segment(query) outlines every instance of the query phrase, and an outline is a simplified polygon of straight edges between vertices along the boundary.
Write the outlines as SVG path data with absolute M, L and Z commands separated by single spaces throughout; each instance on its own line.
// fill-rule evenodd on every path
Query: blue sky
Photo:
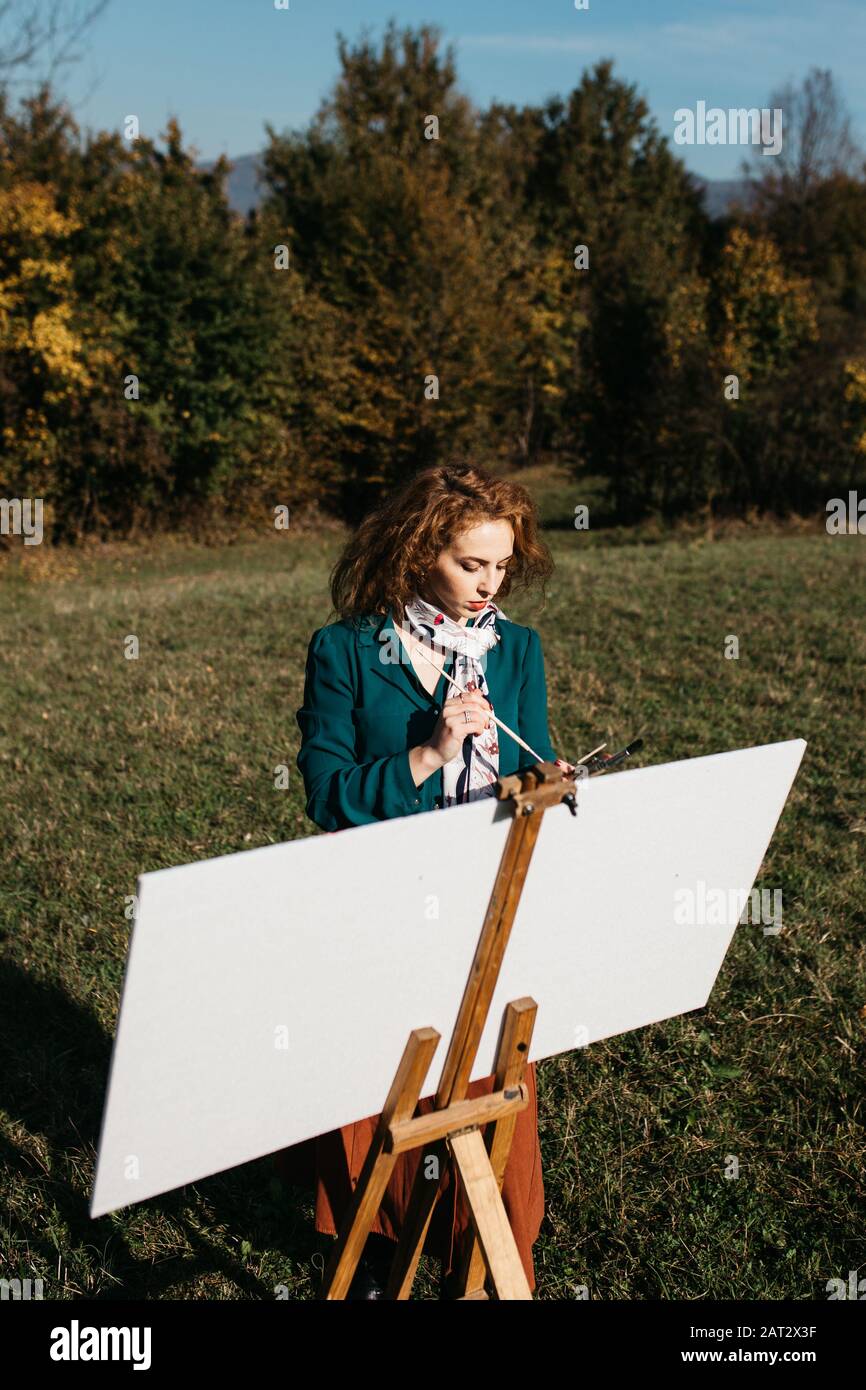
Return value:
M 289 10 L 275 10 L 273 0 L 114 0 L 80 48 L 83 60 L 57 80 L 82 128 L 119 128 L 127 113 L 138 114 L 143 132 L 158 138 L 170 113 L 178 118 L 186 141 L 204 159 L 257 152 L 265 143 L 264 120 L 279 130 L 304 127 L 337 76 L 336 32 L 355 42 L 366 24 L 377 41 L 391 15 L 400 26 L 435 23 L 456 47 L 460 86 L 482 108 L 493 99 L 523 104 L 570 92 L 585 69 L 601 57 L 613 57 L 617 76 L 637 85 L 664 134 L 672 135 L 674 110 L 704 102 L 725 108 L 767 106 L 772 90 L 789 79 L 799 84 L 812 65 L 831 68 L 852 117 L 855 138 L 866 147 L 866 0 L 627 0 L 589 0 L 589 11 L 576 11 L 573 0 L 391 0 L 290 0 Z M 710 178 L 737 177 L 744 151 L 736 146 L 675 146 L 691 170 Z

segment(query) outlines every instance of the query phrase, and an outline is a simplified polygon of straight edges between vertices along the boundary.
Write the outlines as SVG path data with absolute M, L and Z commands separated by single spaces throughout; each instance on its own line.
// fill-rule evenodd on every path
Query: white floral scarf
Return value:
M 412 634 L 420 640 L 455 652 L 455 665 L 451 677 L 464 690 L 477 690 L 489 700 L 488 690 L 481 659 L 501 638 L 494 625 L 498 618 L 508 621 L 507 616 L 491 599 L 478 613 L 471 628 L 459 624 L 416 595 L 404 608 Z M 443 808 L 495 795 L 494 785 L 499 775 L 499 746 L 497 726 L 492 722 L 478 735 L 467 734 L 459 754 L 443 766 Z M 446 698 L 454 698 L 456 692 L 449 686 Z

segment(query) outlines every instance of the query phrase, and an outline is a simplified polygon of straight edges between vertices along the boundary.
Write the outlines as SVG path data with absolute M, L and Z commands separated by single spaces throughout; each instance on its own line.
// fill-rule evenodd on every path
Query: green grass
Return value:
M 748 925 L 737 932 L 707 1009 L 542 1062 L 537 1073 L 547 1216 L 534 1251 L 539 1299 L 574 1298 L 581 1284 L 600 1299 L 824 1299 L 826 1281 L 865 1264 L 863 1085 L 866 1023 L 864 729 L 866 539 L 757 526 L 731 535 L 575 532 L 567 520 L 580 496 L 559 480 L 542 507 L 557 568 L 545 612 L 526 595 L 501 602 L 509 617 L 539 627 L 546 655 L 552 739 L 559 753 L 575 758 L 604 740 L 616 746 L 643 732 L 642 762 L 655 763 L 800 736 L 810 743 L 756 885 L 783 890 L 784 928 L 776 937 Z M 314 1297 L 317 1261 L 332 1243 L 313 1231 L 310 1195 L 282 1191 L 266 1158 L 91 1222 L 87 1208 L 129 930 L 123 907 L 140 873 L 318 832 L 303 815 L 303 789 L 295 765 L 306 643 L 328 617 L 327 571 L 339 552 L 340 533 L 329 530 L 220 547 L 171 542 L 8 562 L 0 580 L 3 619 L 0 694 L 2 1001 L 2 1276 L 44 1277 L 46 1297 L 270 1298 L 279 1283 L 295 1298 Z M 414 1296 L 435 1296 L 438 1264 L 424 1259 Z M 275 791 L 273 769 L 290 766 L 290 790 Z M 127 633 L 140 638 L 139 660 L 123 658 Z M 739 660 L 722 656 L 727 634 L 740 638 Z M 728 1154 L 739 1159 L 739 1179 L 724 1177 Z

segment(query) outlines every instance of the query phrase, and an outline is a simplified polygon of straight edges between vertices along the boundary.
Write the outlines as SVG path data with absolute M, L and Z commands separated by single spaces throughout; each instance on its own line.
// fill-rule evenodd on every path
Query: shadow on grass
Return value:
M 0 966 L 0 1051 L 3 1079 L 0 1101 L 7 1113 L 6 1133 L 0 1136 L 0 1161 L 26 1177 L 26 1199 L 9 1200 L 6 1277 L 43 1277 L 46 1298 L 69 1296 L 56 1286 L 58 1259 L 68 1264 L 74 1251 L 86 1250 L 94 1260 L 91 1272 L 97 1292 L 77 1291 L 81 1298 L 130 1300 L 202 1297 L 202 1282 L 228 1281 L 242 1298 L 273 1300 L 279 1280 L 251 1273 L 240 1250 L 242 1243 L 285 1261 L 289 1297 L 316 1297 L 321 1269 L 334 1240 L 316 1231 L 304 1207 L 305 1192 L 285 1189 L 275 1176 L 271 1155 L 92 1220 L 88 1211 L 113 1042 L 88 1008 L 51 982 L 39 981 L 7 963 Z M 202 1233 L 204 1226 L 238 1244 L 238 1254 Z M 21 1126 L 33 1140 L 16 1145 L 7 1135 Z M 82 1272 L 70 1267 L 71 1286 Z M 17 1249 L 20 1269 L 13 1269 Z M 311 1287 L 303 1288 L 307 1270 Z

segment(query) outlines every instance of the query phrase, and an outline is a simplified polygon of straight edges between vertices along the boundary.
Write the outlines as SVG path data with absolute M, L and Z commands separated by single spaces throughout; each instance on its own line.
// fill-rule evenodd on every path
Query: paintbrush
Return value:
M 491 711 L 489 718 L 493 721 L 495 725 L 506 733 L 535 758 L 537 762 L 546 761 L 518 735 L 503 722 Z M 420 644 L 416 644 L 415 650 L 441 675 L 442 675 L 459 694 L 465 693 L 458 683 L 431 661 L 421 649 Z M 582 763 L 596 755 L 607 744 L 603 744 L 579 761 Z

